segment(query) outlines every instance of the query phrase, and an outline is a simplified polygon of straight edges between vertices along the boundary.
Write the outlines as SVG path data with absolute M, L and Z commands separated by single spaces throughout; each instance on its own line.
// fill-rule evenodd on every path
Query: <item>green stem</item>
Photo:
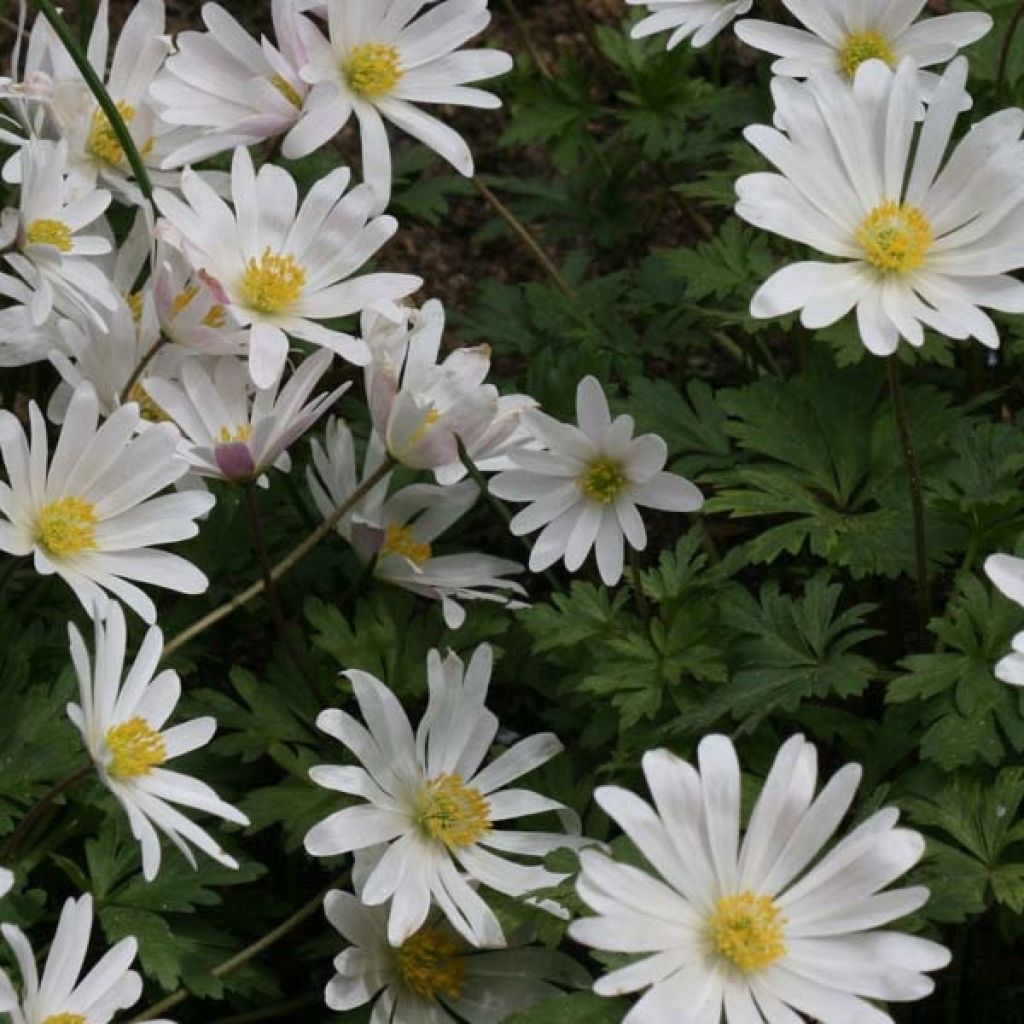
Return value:
M 50 0 L 35 0 L 36 5 L 64 46 L 106 116 L 131 168 L 137 184 L 146 199 L 152 203 L 153 188 L 141 156 L 126 124 L 105 86 L 89 62 L 87 54 L 71 29 Z
M 94 766 L 90 763 L 56 784 L 32 807 L 0 849 L 0 864 L 8 865 L 33 826 L 45 811 L 63 795 L 83 781 L 90 777 Z
M 162 334 L 144 354 L 133 370 L 121 392 L 121 400 L 122 404 L 132 401 L 132 393 L 147 369 L 161 349 L 171 342 Z

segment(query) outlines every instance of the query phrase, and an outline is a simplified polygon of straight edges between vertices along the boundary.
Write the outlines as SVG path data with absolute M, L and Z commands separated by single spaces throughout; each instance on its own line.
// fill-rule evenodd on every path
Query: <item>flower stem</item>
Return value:
M 240 968 L 275 944 L 312 916 L 321 908 L 327 893 L 340 884 L 344 884 L 344 880 L 339 880 L 323 890 L 282 923 L 239 953 L 214 967 L 211 972 L 213 978 L 222 978 Z M 186 988 L 180 988 L 132 1020 L 131 1024 L 153 1020 L 187 1000 L 191 994 Z
M 628 561 L 633 594 L 637 612 L 642 622 L 648 623 L 651 617 L 651 609 L 644 591 L 638 553 L 629 545 L 628 550 Z
M 145 372 L 161 349 L 170 343 L 162 333 L 157 340 L 142 357 L 130 375 L 121 393 L 121 400 L 122 404 L 131 400 L 131 394 Z
M 71 29 L 50 0 L 35 0 L 37 7 L 48 22 L 66 49 L 106 117 L 125 155 L 140 190 L 148 201 L 152 202 L 153 188 L 141 156 L 127 126 L 110 94 L 89 62 L 87 54 Z
M 552 73 L 538 49 L 531 33 L 528 25 L 514 0 L 504 0 L 504 4 L 516 26 L 522 38 L 527 51 L 542 77 L 550 81 L 553 77 Z
M 1020 0 L 1008 26 L 1001 45 L 997 68 L 995 88 L 995 97 L 997 105 L 1001 102 L 1003 96 L 1010 52 L 1013 40 L 1024 18 L 1024 0 Z
M 56 784 L 39 799 L 0 848 L 0 864 L 8 864 L 19 848 L 33 826 L 44 812 L 60 797 L 86 779 L 91 776 L 94 766 L 90 763 Z
M 923 486 L 918 461 L 911 437 L 908 418 L 901 385 L 899 364 L 896 355 L 887 357 L 886 364 L 890 398 L 908 476 L 912 508 L 918 606 L 921 629 L 925 629 L 929 620 L 931 603 L 928 573 L 928 559 L 926 543 Z
M 315 549 L 319 543 L 332 533 L 339 522 L 382 480 L 393 470 L 397 463 L 390 455 L 381 466 L 369 477 L 316 529 L 270 570 L 270 578 L 273 583 L 279 580 Z M 163 654 L 166 657 L 264 592 L 265 584 L 262 578 L 178 634 L 166 644 Z

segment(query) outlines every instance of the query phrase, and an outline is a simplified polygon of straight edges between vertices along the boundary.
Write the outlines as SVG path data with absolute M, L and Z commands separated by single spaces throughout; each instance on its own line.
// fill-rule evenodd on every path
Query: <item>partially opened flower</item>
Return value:
M 605 396 L 597 379 L 586 376 L 577 387 L 577 427 L 559 422 L 534 409 L 521 414 L 525 429 L 544 447 L 540 452 L 525 448 L 510 452 L 509 459 L 517 468 L 497 474 L 490 482 L 490 490 L 501 499 L 531 503 L 511 520 L 511 530 L 518 536 L 543 528 L 531 552 L 530 569 L 538 573 L 563 558 L 570 573 L 579 569 L 593 548 L 602 580 L 609 586 L 618 583 L 622 573 L 625 541 L 636 550 L 645 549 L 648 535 L 636 506 L 676 512 L 692 512 L 700 508 L 704 499 L 696 486 L 684 478 L 664 471 L 668 453 L 664 440 L 652 433 L 633 438 L 634 422 L 628 414 L 612 419 Z
M 359 123 L 363 157 L 363 178 L 377 191 L 377 209 L 384 210 L 390 201 L 392 169 L 385 119 L 434 150 L 468 178 L 474 172 L 472 155 L 464 139 L 448 125 L 418 108 L 419 103 L 495 108 L 501 105 L 497 96 L 468 84 L 506 74 L 514 65 L 507 53 L 488 49 L 462 50 L 461 46 L 489 26 L 488 0 L 444 0 L 422 13 L 427 0 L 327 0 L 330 41 L 318 35 L 310 39 L 308 64 L 300 72 L 314 87 L 307 100 L 301 121 L 285 142 L 283 152 L 288 159 L 306 155 L 338 134 L 354 113 Z
M 199 532 L 194 520 L 208 512 L 215 502 L 211 495 L 191 492 L 154 497 L 188 472 L 188 465 L 176 455 L 179 432 L 170 424 L 156 424 L 136 437 L 141 415 L 135 403 L 124 404 L 99 427 L 99 404 L 93 386 L 84 383 L 72 394 L 56 448 L 50 460 L 45 421 L 35 402 L 30 405 L 31 442 L 19 422 L 9 412 L 0 412 L 0 447 L 9 482 L 0 484 L 0 550 L 16 556 L 33 555 L 36 571 L 45 575 L 58 574 L 71 588 L 90 615 L 107 604 L 107 590 L 122 600 L 147 622 L 155 622 L 156 610 L 150 598 L 130 580 L 189 594 L 203 593 L 209 583 L 202 572 L 182 558 L 157 547 L 190 538 Z
M 1024 608 L 1024 559 L 1004 554 L 995 554 L 988 557 L 984 564 L 985 573 L 991 581 L 1006 597 Z M 1024 686 L 1024 631 L 1014 637 L 1012 643 L 1012 652 L 1000 659 L 995 668 L 995 674 L 1001 681 L 1018 686 Z
M 664 32 L 671 32 L 667 44 L 667 49 L 672 49 L 688 38 L 692 38 L 692 46 L 699 48 L 710 42 L 737 17 L 747 13 L 753 5 L 753 0 L 626 0 L 630 5 L 641 5 L 648 8 L 649 14 L 634 26 L 631 33 L 633 38 L 642 38 Z
M 256 174 L 249 151 L 240 147 L 235 152 L 232 167 L 233 211 L 202 178 L 190 170 L 183 172 L 181 185 L 185 201 L 164 190 L 156 191 L 156 204 L 178 235 L 178 243 L 197 271 L 201 271 L 229 317 L 249 331 L 249 368 L 256 386 L 268 389 L 279 380 L 287 360 L 289 335 L 332 350 L 352 363 L 365 364 L 370 355 L 364 342 L 320 322 L 372 309 L 398 320 L 400 314 L 394 302 L 417 290 L 422 281 L 412 275 L 380 273 L 353 276 L 398 229 L 394 217 L 372 217 L 373 193 L 365 183 L 346 193 L 351 174 L 341 167 L 317 182 L 299 207 L 296 183 L 288 172 L 268 162 Z
M 179 806 L 211 814 L 238 825 L 248 825 L 248 817 L 222 800 L 205 782 L 163 767 L 170 761 L 209 744 L 218 724 L 212 717 L 199 718 L 168 728 L 167 723 L 182 693 L 178 673 L 168 669 L 156 674 L 163 650 L 163 634 L 156 626 L 149 630 L 128 675 L 124 675 L 127 639 L 125 618 L 118 603 L 112 601 L 105 616 L 95 619 L 95 655 L 91 662 L 84 640 L 74 624 L 69 624 L 71 652 L 79 684 L 80 704 L 68 704 L 67 713 L 80 732 L 99 775 L 126 812 L 133 835 L 141 846 L 144 878 L 151 881 L 160 869 L 161 851 L 158 831 L 168 837 L 194 867 L 196 863 L 190 844 L 229 868 L 237 868 L 237 862 L 205 831 L 178 810 Z
M 919 0 L 872 0 L 852 5 L 846 0 L 781 0 L 788 11 L 804 27 L 800 29 L 768 21 L 742 20 L 735 26 L 736 35 L 749 45 L 779 56 L 772 66 L 774 74 L 803 79 L 823 71 L 837 72 L 852 80 L 859 66 L 868 59 L 878 59 L 895 69 L 906 58 L 918 69 L 946 63 L 962 48 L 984 36 L 992 28 L 992 17 L 982 12 L 962 12 L 917 20 L 925 5 Z M 917 81 L 922 97 L 931 97 L 939 81 L 937 74 L 919 70 Z
M 199 161 L 218 153 L 288 134 L 300 118 L 309 86 L 298 74 L 306 59 L 305 37 L 317 31 L 297 11 L 294 0 L 272 0 L 271 13 L 278 46 L 265 39 L 255 40 L 219 3 L 204 3 L 201 14 L 208 32 L 185 31 L 176 36 L 176 50 L 152 85 L 151 95 L 158 101 L 162 118 L 169 123 L 198 129 L 202 134 L 165 158 L 164 166 L 178 166 Z
M 569 929 L 574 939 L 605 951 L 641 956 L 598 980 L 594 990 L 608 996 L 648 990 L 624 1019 L 624 1024 L 676 1024 L 683 1006 L 688 1021 L 752 1024 L 763 1020 L 793 1024 L 804 1019 L 892 1024 L 892 1018 L 870 1001 L 903 1002 L 925 998 L 935 987 L 926 973 L 948 965 L 950 952 L 935 942 L 879 928 L 922 907 L 929 897 L 925 887 L 886 889 L 920 859 L 926 846 L 918 833 L 897 827 L 898 811 L 886 808 L 871 815 L 831 849 L 824 849 L 849 809 L 861 776 L 859 765 L 843 767 L 815 797 L 817 760 L 815 748 L 798 735 L 781 747 L 741 840 L 741 777 L 736 752 L 726 736 L 711 736 L 698 747 L 699 771 L 664 749 L 645 754 L 642 766 L 655 806 L 619 787 L 600 787 L 596 801 L 632 841 L 655 873 L 616 861 L 596 851 L 584 851 L 578 893 L 597 916 L 578 920 Z
M 919 101 L 916 64 L 906 59 L 895 73 L 879 60 L 868 60 L 857 69 L 852 91 L 845 78 L 833 72 L 818 73 L 803 85 L 777 78 L 772 87 L 785 133 L 763 124 L 746 129 L 745 136 L 780 172 L 748 174 L 737 181 L 737 214 L 758 227 L 797 241 L 833 259 L 795 262 L 778 271 L 754 294 L 751 315 L 765 319 L 801 310 L 801 323 L 812 330 L 830 325 L 855 309 L 861 341 L 874 355 L 892 355 L 901 337 L 914 346 L 923 345 L 925 326 L 956 340 L 974 337 L 992 349 L 1000 344 L 997 329 L 982 307 L 1008 312 L 1024 312 L 1024 285 L 1009 274 L 1024 264 L 1024 149 L 1020 141 L 1024 115 L 1019 109 L 996 113 L 977 124 L 944 160 L 966 79 L 967 61 L 961 57 L 951 62 L 933 96 L 923 124 L 917 128 Z
M 138 943 L 134 937 L 124 938 L 105 954 L 84 978 L 79 977 L 88 953 L 93 923 L 93 904 L 91 894 L 69 900 L 64 906 L 46 958 L 46 964 L 40 979 L 34 953 L 26 936 L 16 926 L 4 924 L 2 931 L 18 965 L 23 988 L 19 995 L 5 972 L 0 969 L 0 1011 L 11 1015 L 12 1024 L 109 1024 L 117 1013 L 134 1005 L 142 994 L 142 978 L 130 967 L 137 953 Z
M 538 946 L 519 946 L 506 950 L 482 951 L 472 948 L 435 913 L 423 927 L 393 948 L 387 937 L 388 913 L 383 907 L 366 907 L 355 895 L 333 889 L 324 901 L 327 918 L 350 945 L 334 959 L 336 974 L 327 985 L 326 1002 L 330 1009 L 341 1013 L 374 1001 L 373 1020 L 443 1024 L 466 1020 L 479 1024 L 497 1024 L 541 1001 L 563 994 L 563 989 L 585 987 L 590 980 L 577 962 L 564 954 Z
M 350 542 L 363 564 L 371 565 L 374 577 L 440 603 L 447 626 L 458 630 L 467 617 L 461 602 L 472 600 L 496 601 L 511 610 L 525 607 L 516 597 L 526 596 L 522 586 L 507 577 L 523 572 L 521 564 L 478 552 L 437 554 L 433 545 L 444 532 L 465 515 L 476 502 L 480 491 L 472 481 L 449 487 L 413 484 L 386 497 L 390 476 L 377 486 L 338 524 L 337 531 Z M 313 466 L 307 469 L 309 485 L 318 508 L 325 519 L 350 498 L 359 484 L 353 441 L 348 427 L 338 420 L 328 424 L 324 446 L 313 441 Z M 384 452 L 376 437 L 368 447 L 363 478 L 368 478 L 382 463 Z
M 181 429 L 185 439 L 182 455 L 197 475 L 243 483 L 261 479 L 272 466 L 288 472 L 291 466 L 288 450 L 349 388 L 347 383 L 310 401 L 310 396 L 330 366 L 334 355 L 329 351 L 321 351 L 303 361 L 284 386 L 252 392 L 244 364 L 229 356 L 218 360 L 211 375 L 197 360 L 183 366 L 180 385 L 154 376 L 144 383 L 151 400 Z
M 557 848 L 578 844 L 578 838 L 562 834 L 511 831 L 496 826 L 513 818 L 566 809 L 560 803 L 527 790 L 503 787 L 549 760 L 563 749 L 555 736 L 543 733 L 522 740 L 485 767 L 481 767 L 497 732 L 498 720 L 485 706 L 493 659 L 490 647 L 479 646 L 464 673 L 463 662 L 451 652 L 444 660 L 435 650 L 428 655 L 429 705 L 415 734 L 395 694 L 371 674 L 354 670 L 348 672 L 366 727 L 341 710 L 326 710 L 316 724 L 350 750 L 362 766 L 323 765 L 310 770 L 315 782 L 361 801 L 333 814 L 309 831 L 304 847 L 313 856 L 328 857 L 388 844 L 361 891 L 362 902 L 374 906 L 391 901 L 387 932 L 389 943 L 398 946 L 424 926 L 433 900 L 457 932 L 476 946 L 503 946 L 505 938 L 497 918 L 471 882 L 476 882 L 516 897 L 555 885 L 564 878 L 535 863 L 526 866 L 499 853 L 536 859 Z

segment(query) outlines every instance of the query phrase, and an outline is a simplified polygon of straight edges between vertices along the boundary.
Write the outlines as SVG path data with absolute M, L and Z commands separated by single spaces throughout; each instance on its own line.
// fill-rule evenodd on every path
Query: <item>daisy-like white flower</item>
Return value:
M 34 141 L 22 147 L 22 176 L 20 210 L 4 209 L 0 231 L 0 246 L 17 246 L 5 259 L 33 291 L 29 306 L 34 324 L 39 327 L 50 317 L 55 307 L 65 315 L 100 319 L 100 308 L 111 309 L 117 299 L 112 284 L 100 268 L 89 258 L 110 252 L 111 244 L 106 234 L 87 232 L 102 216 L 112 200 L 110 192 L 95 189 L 74 200 L 69 194 L 65 176 L 67 145 L 63 142 Z
M 14 885 L 14 876 L 8 869 L 0 868 L 0 898 L 4 898 Z
M 161 109 L 161 116 L 166 122 L 201 130 L 199 137 L 164 159 L 165 167 L 197 162 L 240 145 L 248 146 L 286 134 L 298 123 L 309 87 L 298 73 L 306 61 L 305 38 L 318 31 L 298 13 L 294 0 L 272 0 L 271 11 L 278 47 L 265 38 L 257 42 L 220 4 L 205 3 L 201 13 L 208 32 L 181 32 L 176 39 L 176 49 L 149 90 Z
M 0 294 L 13 300 L 14 304 L 0 310 L 0 368 L 18 367 L 45 360 L 53 349 L 62 346 L 61 328 L 62 317 L 55 313 L 41 325 L 37 326 L 30 308 L 34 295 L 33 291 L 19 279 L 0 273 Z
M 917 77 L 922 98 L 931 97 L 938 83 L 938 75 L 920 69 L 948 62 L 964 47 L 983 37 L 992 27 L 992 17 L 982 12 L 962 12 L 916 21 L 924 6 L 923 0 L 868 0 L 854 5 L 844 0 L 781 0 L 789 12 L 805 27 L 801 29 L 766 21 L 744 20 L 736 23 L 736 35 L 748 45 L 779 56 L 772 66 L 774 74 L 805 79 L 822 71 L 837 72 L 852 80 L 863 61 L 878 58 L 894 69 L 906 58 L 920 71 Z
M 156 609 L 150 598 L 130 580 L 155 585 L 186 594 L 203 593 L 209 583 L 203 573 L 181 557 L 155 548 L 197 535 L 196 519 L 209 511 L 215 502 L 211 495 L 194 492 L 153 497 L 188 473 L 188 464 L 176 456 L 179 432 L 170 424 L 156 424 L 136 437 L 141 415 L 135 402 L 122 406 L 98 429 L 99 403 L 93 386 L 84 383 L 72 395 L 53 457 L 49 460 L 45 421 L 35 402 L 30 405 L 31 443 L 13 414 L 0 411 L 0 448 L 9 483 L 0 483 L 0 550 L 16 556 L 33 555 L 37 573 L 58 575 L 69 585 L 90 615 L 107 604 L 106 591 L 120 598 L 147 622 L 155 622 Z
M 330 41 L 317 34 L 310 39 L 308 64 L 300 72 L 313 86 L 300 121 L 284 143 L 283 154 L 290 159 L 306 155 L 337 134 L 354 113 L 359 123 L 363 158 L 363 178 L 375 188 L 380 211 L 389 204 L 392 181 L 391 155 L 385 125 L 385 119 L 431 148 L 467 177 L 474 173 L 473 158 L 466 141 L 450 127 L 417 107 L 421 103 L 497 108 L 501 101 L 493 94 L 467 84 L 506 74 L 514 65 L 509 54 L 491 49 L 461 50 L 462 45 L 488 27 L 491 17 L 487 0 L 443 0 L 421 15 L 427 0 L 328 0 L 327 11 Z
M 692 45 L 697 48 L 703 47 L 712 40 L 736 18 L 746 14 L 752 8 L 753 0 L 626 0 L 630 5 L 641 5 L 648 8 L 649 14 L 634 26 L 631 33 L 633 38 L 642 38 L 668 31 L 672 32 L 667 43 L 667 49 L 672 49 L 688 38 L 692 38 Z
M 390 325 L 379 318 L 364 317 L 364 338 L 372 356 L 366 370 L 366 389 L 373 424 L 394 459 L 414 469 L 434 469 L 446 481 L 460 478 L 462 469 L 457 440 L 475 457 L 487 458 L 500 448 L 518 428 L 518 416 L 509 416 L 495 387 L 485 382 L 490 369 L 490 347 L 457 348 L 438 364 L 445 319 L 444 306 L 437 300 L 430 300 L 419 310 L 404 310 L 405 324 Z M 533 402 L 524 396 L 512 396 L 519 411 Z
M 461 602 L 473 599 L 500 602 L 512 611 L 526 606 L 515 598 L 526 595 L 522 587 L 506 577 L 522 572 L 521 564 L 481 553 L 435 554 L 433 545 L 440 536 L 474 506 L 480 491 L 471 481 L 453 486 L 409 485 L 387 498 L 388 476 L 336 526 L 340 535 L 347 539 L 363 564 L 372 564 L 374 577 L 440 603 L 447 627 L 458 630 L 467 618 Z M 353 440 L 347 425 L 339 421 L 330 421 L 323 446 L 313 441 L 313 465 L 307 469 L 308 483 L 318 509 L 326 519 L 352 496 L 359 484 Z M 382 464 L 384 453 L 376 436 L 368 447 L 364 472 L 365 480 Z
M 633 842 L 657 874 L 612 860 L 597 851 L 584 851 L 578 889 L 583 900 L 598 916 L 575 921 L 569 932 L 578 941 L 606 951 L 645 955 L 598 980 L 594 990 L 605 996 L 648 990 L 626 1017 L 623 1024 L 718 1024 L 723 1018 L 730 1024 L 797 1024 L 801 1014 L 818 1021 L 892 1024 L 891 1016 L 867 1001 L 903 1002 L 925 998 L 935 986 L 926 973 L 948 965 L 949 951 L 931 941 L 879 928 L 923 906 L 929 895 L 924 887 L 885 890 L 920 859 L 926 846 L 919 833 L 896 827 L 899 812 L 886 808 L 872 815 L 827 852 L 822 852 L 850 807 L 862 773 L 856 764 L 840 769 L 815 799 L 816 749 L 798 735 L 781 747 L 740 842 L 740 768 L 733 746 L 724 735 L 704 739 L 698 749 L 699 771 L 664 749 L 646 754 L 642 764 L 655 807 L 625 789 L 602 786 L 595 795 L 600 805 Z
M 182 368 L 180 385 L 154 377 L 145 381 L 145 388 L 156 405 L 181 428 L 186 442 L 181 453 L 195 474 L 240 483 L 260 479 L 273 466 L 287 473 L 292 465 L 287 451 L 350 387 L 347 383 L 310 401 L 310 396 L 332 363 L 333 353 L 323 350 L 303 361 L 284 387 L 258 391 L 253 397 L 245 365 L 232 357 L 220 358 L 210 373 L 194 359 Z
M 1024 559 L 1005 554 L 995 554 L 988 557 L 984 564 L 985 573 L 1000 592 L 1012 601 L 1024 607 Z M 1002 681 L 1015 686 L 1024 686 L 1024 631 L 1016 635 L 1012 641 L 1012 652 L 1000 659 L 995 668 L 995 676 Z
M 563 994 L 563 989 L 585 987 L 590 980 L 579 964 L 566 955 L 541 947 L 520 946 L 506 950 L 481 951 L 471 948 L 441 920 L 431 919 L 397 948 L 388 943 L 386 909 L 366 906 L 351 893 L 335 890 L 328 893 L 325 902 L 326 917 L 350 945 L 334 959 L 335 975 L 326 988 L 326 1003 L 334 1011 L 343 1012 L 375 1001 L 372 1020 L 450 1024 L 465 1020 L 480 1024 L 497 1024 L 543 1000 Z
M 64 905 L 41 979 L 33 951 L 26 936 L 15 926 L 4 924 L 2 931 L 19 967 L 24 988 L 20 997 L 6 973 L 0 970 L 0 1011 L 11 1015 L 12 1024 L 109 1024 L 117 1013 L 134 1005 L 142 994 L 142 980 L 138 973 L 130 969 L 137 953 L 138 942 L 132 937 L 124 938 L 105 954 L 84 978 L 78 979 L 88 953 L 93 921 L 93 898 L 88 894 L 76 900 L 70 898 Z
M 279 380 L 287 359 L 289 335 L 332 350 L 351 362 L 363 365 L 370 359 L 364 342 L 319 323 L 371 309 L 398 320 L 400 313 L 394 302 L 418 289 L 422 279 L 410 275 L 381 273 L 352 276 L 397 231 L 397 221 L 388 216 L 372 217 L 373 195 L 369 185 L 359 185 L 345 195 L 352 174 L 341 167 L 317 182 L 299 208 L 295 181 L 284 169 L 265 163 L 256 175 L 249 151 L 239 146 L 234 155 L 231 182 L 234 211 L 192 170 L 183 171 L 181 186 L 186 202 L 164 190 L 156 191 L 156 204 L 180 237 L 179 244 L 195 268 L 203 273 L 230 318 L 249 330 L 249 363 L 252 379 L 258 387 L 269 388 Z
M 693 512 L 700 508 L 704 500 L 698 488 L 685 478 L 663 471 L 668 456 L 666 443 L 654 433 L 633 438 L 634 422 L 628 414 L 612 419 L 603 390 L 595 377 L 585 377 L 578 386 L 576 399 L 578 427 L 562 423 L 534 409 L 521 414 L 525 430 L 544 446 L 544 450 L 519 449 L 508 454 L 516 468 L 498 474 L 490 481 L 491 492 L 502 499 L 531 503 L 510 521 L 513 534 L 524 535 L 544 527 L 531 552 L 530 571 L 541 572 L 562 558 L 569 572 L 577 571 L 594 548 L 601 579 L 611 587 L 622 577 L 625 539 L 636 551 L 646 548 L 647 536 L 637 506 L 676 512 Z
M 754 295 L 751 314 L 763 319 L 801 310 L 801 324 L 813 330 L 834 323 L 855 308 L 862 343 L 876 356 L 894 353 L 901 337 L 916 347 L 923 344 L 925 326 L 956 340 L 974 337 L 992 349 L 1000 344 L 996 327 L 981 306 L 1007 312 L 1024 312 L 1024 285 L 1008 273 L 1024 264 L 1024 148 L 1020 140 L 1024 116 L 1018 109 L 996 113 L 977 124 L 944 160 L 968 70 L 963 57 L 954 60 L 943 75 L 919 131 L 916 120 L 919 104 L 916 65 L 906 59 L 895 73 L 879 60 L 866 61 L 857 71 L 852 91 L 844 77 L 825 71 L 802 84 L 776 78 L 772 88 L 786 133 L 764 125 L 748 127 L 744 135 L 781 173 L 755 173 L 738 179 L 736 212 L 750 223 L 812 247 L 835 260 L 798 262 L 780 269 Z
M 158 831 L 167 836 L 193 866 L 197 865 L 189 843 L 225 866 L 237 869 L 237 862 L 214 841 L 211 836 L 178 810 L 180 806 L 212 814 L 241 826 L 250 824 L 246 816 L 219 798 L 206 783 L 163 767 L 168 761 L 208 745 L 216 730 L 216 720 L 208 716 L 165 728 L 182 692 L 178 673 L 168 669 L 156 674 L 163 650 L 163 634 L 156 626 L 149 630 L 128 675 L 124 675 L 127 635 L 124 613 L 116 602 L 110 602 L 106 615 L 95 619 L 95 650 L 92 662 L 80 632 L 69 623 L 70 651 L 79 682 L 80 704 L 68 704 L 67 713 L 80 732 L 101 780 L 126 811 L 132 832 L 141 847 L 144 878 L 154 879 L 162 862 Z
M 328 857 L 388 844 L 361 891 L 362 901 L 371 907 L 391 901 L 387 932 L 389 943 L 398 946 L 426 924 L 432 899 L 459 934 L 476 946 L 504 946 L 504 935 L 496 917 L 469 880 L 517 897 L 558 884 L 564 878 L 536 864 L 524 865 L 492 852 L 538 858 L 559 847 L 579 845 L 576 836 L 512 831 L 494 826 L 510 819 L 549 811 L 566 812 L 564 805 L 530 791 L 503 787 L 554 757 L 562 748 L 554 734 L 539 734 L 520 741 L 487 766 L 481 767 L 498 729 L 498 718 L 485 707 L 492 665 L 491 648 L 481 644 L 466 667 L 452 652 L 443 660 L 435 650 L 428 655 L 429 704 L 415 734 L 393 691 L 369 673 L 348 671 L 366 727 L 341 710 L 325 710 L 317 720 L 318 727 L 344 744 L 363 766 L 320 765 L 309 772 L 315 783 L 362 800 L 328 817 L 308 832 L 304 847 L 313 856 Z

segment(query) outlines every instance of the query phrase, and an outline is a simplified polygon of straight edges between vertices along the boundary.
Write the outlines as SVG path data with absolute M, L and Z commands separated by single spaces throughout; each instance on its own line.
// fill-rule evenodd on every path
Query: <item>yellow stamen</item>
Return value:
M 785 919 L 772 899 L 766 896 L 757 896 L 748 890 L 736 895 L 723 897 L 718 902 L 708 925 L 711 941 L 715 952 L 729 960 L 743 972 L 752 972 L 764 969 L 788 953 L 784 938 Z
M 164 763 L 168 757 L 163 737 L 141 717 L 135 717 L 109 729 L 106 735 L 106 744 L 112 758 L 106 770 L 113 777 L 120 779 L 131 779 L 146 775 L 155 767 Z
M 933 240 L 930 224 L 922 212 L 915 207 L 888 200 L 871 211 L 860 226 L 856 239 L 863 250 L 866 261 L 882 271 L 904 273 L 917 269 L 922 265 Z
M 240 443 L 245 443 L 249 441 L 252 435 L 253 427 L 249 424 L 245 424 L 237 426 L 233 429 L 225 425 L 220 428 L 217 439 L 219 444 Z
M 407 988 L 420 997 L 431 1000 L 440 995 L 453 1000 L 460 995 L 467 968 L 459 954 L 459 946 L 452 937 L 436 929 L 425 928 L 413 935 L 398 948 L 396 955 L 398 976 Z
M 75 497 L 65 497 L 43 507 L 38 513 L 36 528 L 37 540 L 49 554 L 59 558 L 72 557 L 86 551 L 96 549 L 95 530 L 98 521 L 93 505 L 81 498 Z
M 225 326 L 227 319 L 227 314 L 226 310 L 222 305 L 214 304 L 209 309 L 202 319 L 202 325 L 213 329 L 219 329 Z
M 127 396 L 128 400 L 138 405 L 140 414 L 143 420 L 152 423 L 172 422 L 171 418 L 161 406 L 151 398 L 141 381 L 133 385 Z
M 93 112 L 90 131 L 86 143 L 87 152 L 113 166 L 122 166 L 125 162 L 125 155 L 120 142 L 108 118 L 100 107 Z M 125 101 L 120 101 L 115 105 L 126 126 L 130 127 L 136 116 L 136 108 Z M 155 146 L 155 139 L 151 137 L 139 148 L 141 157 L 145 158 L 149 156 Z
M 174 297 L 171 304 L 171 310 L 172 318 L 181 314 L 191 303 L 199 293 L 199 286 L 193 285 L 185 288 Z
M 272 85 L 296 108 L 301 109 L 302 105 L 302 101 L 301 97 L 294 87 L 280 74 L 275 74 L 270 80 Z
M 141 323 L 144 303 L 144 293 L 141 291 L 125 294 L 125 301 L 131 311 L 133 319 L 137 326 Z
M 247 305 L 263 314 L 272 314 L 284 311 L 298 300 L 306 282 L 306 271 L 292 256 L 274 253 L 268 246 L 259 260 L 251 258 L 248 262 L 242 283 L 242 287 Z
M 627 479 L 620 465 L 609 459 L 599 459 L 591 464 L 579 481 L 579 486 L 586 497 L 601 504 L 612 504 L 627 484 Z
M 391 524 L 386 528 L 383 542 L 380 549 L 380 556 L 396 555 L 406 558 L 420 568 L 432 555 L 432 549 L 431 544 L 417 541 L 411 529 L 397 524 Z
M 71 227 L 59 219 L 40 218 L 31 222 L 26 229 L 26 239 L 29 244 L 45 244 L 53 246 L 62 252 L 70 252 L 73 248 Z
M 42 1024 L 87 1024 L 87 1018 L 81 1014 L 71 1013 L 62 1013 L 54 1015 L 50 1015 L 42 1021 Z
M 355 92 L 364 97 L 377 98 L 391 93 L 405 75 L 401 67 L 401 54 L 397 48 L 388 44 L 364 43 L 353 48 L 344 63 L 343 70 L 349 85 Z
M 491 829 L 489 802 L 478 789 L 465 785 L 458 774 L 443 774 L 427 783 L 421 795 L 417 820 L 425 834 L 452 849 L 474 844 Z
M 896 62 L 895 54 L 887 38 L 876 30 L 867 30 L 847 37 L 839 51 L 838 58 L 840 70 L 849 78 L 853 78 L 861 63 L 870 59 L 878 59 L 890 66 L 894 66 Z

